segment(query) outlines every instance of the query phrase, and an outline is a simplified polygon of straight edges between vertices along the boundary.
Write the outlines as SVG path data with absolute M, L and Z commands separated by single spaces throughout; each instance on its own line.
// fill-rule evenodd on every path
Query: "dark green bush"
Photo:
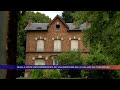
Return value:
M 87 79 L 88 77 L 88 73 L 90 73 L 86 70 L 81 70 L 81 76 L 83 79 Z
M 61 76 L 62 77 L 70 77 L 69 73 L 68 75 L 69 70 L 60 70 Z
M 24 77 L 25 70 L 16 70 L 16 77 Z M 17 57 L 16 64 L 19 65 L 24 65 L 24 62 L 26 60 L 20 57 Z
M 119 79 L 120 77 L 120 71 L 114 70 L 94 70 L 92 71 L 88 71 L 88 74 L 87 72 L 88 75 L 86 75 L 88 79 Z
M 43 77 L 43 70 L 32 70 L 31 75 L 32 78 L 35 79 L 42 79 Z
M 65 52 L 58 54 L 59 55 L 55 57 L 55 61 L 56 59 L 59 63 L 59 65 L 82 65 L 82 63 L 83 59 L 82 59 L 80 51 L 77 51 L 73 50 L 75 51 Z M 60 70 L 61 76 L 64 77 L 80 77 L 80 70 Z
M 61 77 L 61 75 L 59 71 L 57 70 L 44 70 L 43 73 L 43 78 L 46 79 L 60 79 Z
M 99 45 L 95 45 L 97 46 L 93 49 L 92 47 L 90 54 L 86 60 L 86 64 L 89 65 L 113 65 L 115 63 L 115 59 L 111 56 L 106 55 L 108 54 L 103 53 L 102 49 L 103 49 L 102 45 L 98 44 Z M 87 74 L 86 76 L 91 79 L 112 79 L 119 78 L 120 76 L 120 72 L 119 71 L 111 70 L 89 70 L 88 69 Z
M 51 79 L 60 79 L 61 77 L 61 72 L 60 74 L 59 70 L 52 70 L 51 73 Z
M 33 70 L 31 73 L 32 78 L 35 79 L 60 79 L 61 77 L 61 75 L 59 71 L 57 70 Z

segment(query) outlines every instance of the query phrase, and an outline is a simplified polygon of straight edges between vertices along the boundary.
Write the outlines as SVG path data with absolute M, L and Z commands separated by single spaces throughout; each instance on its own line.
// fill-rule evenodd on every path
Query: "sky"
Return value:
M 57 14 L 61 16 L 62 16 L 62 12 L 64 11 L 33 11 L 35 12 L 39 12 L 46 15 L 47 16 L 49 16 L 52 20 Z

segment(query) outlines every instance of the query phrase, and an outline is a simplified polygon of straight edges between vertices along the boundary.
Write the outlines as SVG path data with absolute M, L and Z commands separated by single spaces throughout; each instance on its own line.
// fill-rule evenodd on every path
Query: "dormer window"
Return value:
M 36 29 L 41 29 L 41 27 L 37 27 Z
M 60 27 L 59 22 L 57 22 L 56 27 L 58 30 Z
M 79 29 L 80 27 L 81 26 L 77 25 L 76 24 L 75 29 Z

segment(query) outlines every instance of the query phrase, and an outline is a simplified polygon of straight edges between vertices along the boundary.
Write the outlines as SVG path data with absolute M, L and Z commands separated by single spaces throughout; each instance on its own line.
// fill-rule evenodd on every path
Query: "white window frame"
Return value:
M 56 61 L 53 57 L 52 61 L 53 59 L 53 65 L 59 65 L 58 61 Z M 55 69 L 59 71 L 61 69 Z
M 36 51 L 39 52 L 44 52 L 44 40 L 37 40 L 37 46 Z
M 75 39 L 71 40 L 71 51 L 76 50 L 74 51 L 79 50 L 79 41 L 77 40 L 73 40 Z
M 40 58 L 36 59 L 35 60 L 35 65 L 45 65 L 45 60 L 43 59 L 38 59 Z M 40 64 L 40 60 L 42 62 L 44 62 L 44 64 Z M 39 60 L 39 61 L 38 62 L 38 60 Z M 36 63 L 36 61 L 37 61 L 37 62 Z
M 61 48 L 62 50 L 61 45 L 61 40 L 54 40 L 54 52 L 61 52 Z
M 54 58 L 53 60 L 53 65 L 58 65 L 58 60 L 57 62 Z

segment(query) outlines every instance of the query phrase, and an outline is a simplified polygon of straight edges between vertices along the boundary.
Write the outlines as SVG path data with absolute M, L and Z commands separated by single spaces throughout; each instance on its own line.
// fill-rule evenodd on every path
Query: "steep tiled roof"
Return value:
M 56 17 L 46 26 L 49 27 L 54 21 L 55 20 L 58 18 L 69 30 L 69 27 L 62 18 L 58 15 L 56 15 Z
M 72 23 L 65 23 L 63 19 L 62 21 L 62 19 L 59 15 L 55 15 L 57 16 L 49 23 L 34 23 L 30 22 L 25 29 L 26 30 L 45 30 L 46 31 L 55 19 L 58 18 L 68 29 L 68 30 L 72 31 L 79 30 L 85 30 L 85 29 L 90 27 L 90 25 L 86 26 L 88 25 L 85 23 L 82 24 L 77 27 Z
M 50 23 L 32 23 L 31 27 L 28 27 L 28 26 L 24 29 L 27 30 L 47 30 L 47 25 Z
M 50 23 L 32 23 L 31 27 L 28 27 L 28 26 L 24 29 L 27 30 L 47 30 L 47 25 Z M 80 27 L 76 28 L 76 26 L 72 23 L 66 23 L 69 27 L 68 31 L 69 30 L 85 30 L 86 28 L 86 23 L 84 23 L 78 26 Z

